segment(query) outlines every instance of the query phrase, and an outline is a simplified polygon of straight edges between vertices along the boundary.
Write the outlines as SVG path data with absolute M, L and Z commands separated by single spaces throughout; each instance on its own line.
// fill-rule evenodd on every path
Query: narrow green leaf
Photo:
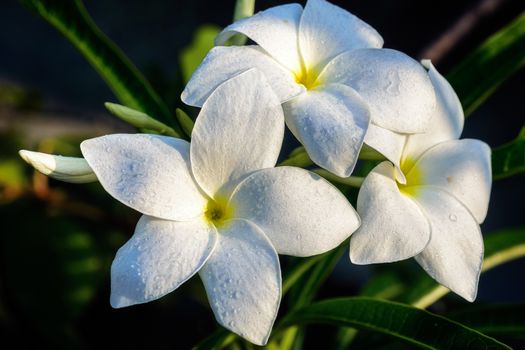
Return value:
M 363 296 L 373 297 L 387 300 L 392 299 L 398 296 L 406 290 L 406 286 L 396 273 L 384 273 L 376 276 L 369 282 L 364 286 L 360 294 Z
M 333 174 L 330 172 L 326 170 L 322 169 L 313 169 L 315 170 L 311 170 L 316 173 L 332 183 L 336 183 L 348 186 L 353 187 L 359 188 L 362 184 L 364 180 L 364 177 L 356 176 L 351 176 L 343 178 Z
M 318 262 L 326 256 L 322 255 L 323 254 L 311 257 L 305 259 L 303 258 L 297 258 L 296 263 L 292 266 L 287 269 L 283 276 L 282 291 L 285 295 L 295 283 Z
M 179 123 L 182 127 L 182 128 L 188 137 L 191 137 L 192 132 L 194 125 L 194 121 L 190 118 L 188 114 L 181 109 L 180 108 L 176 108 L 176 117 Z
M 229 345 L 236 339 L 236 335 L 221 327 L 216 331 L 192 348 L 194 350 L 219 350 Z
M 345 241 L 337 248 L 321 255 L 310 270 L 308 274 L 304 274 L 295 284 L 291 290 L 290 305 L 290 310 L 295 310 L 311 303 L 321 286 L 328 277 L 346 249 L 349 241 Z M 304 335 L 299 327 L 293 326 L 286 330 L 282 336 L 281 345 L 281 349 L 291 349 L 294 343 Z
M 462 103 L 466 115 L 470 114 L 485 100 L 508 78 L 525 65 L 525 12 L 522 12 L 518 18 L 486 40 L 486 41 L 451 72 L 447 76 L 447 78 L 457 93 Z
M 504 344 L 477 331 L 438 315 L 403 304 L 365 297 L 355 297 L 326 300 L 310 305 L 298 310 L 287 317 L 282 326 L 290 326 L 299 324 L 318 323 L 324 323 L 339 326 L 354 327 L 358 329 L 373 331 L 405 342 L 423 349 L 511 349 Z
M 106 37 L 89 16 L 81 0 L 60 1 L 48 0 L 18 0 L 35 12 L 59 31 L 76 47 L 106 82 L 121 103 L 134 109 L 142 111 L 156 119 L 168 123 L 174 121 L 169 109 L 140 72 L 116 45 Z M 181 134 L 181 130 L 176 126 L 174 126 L 175 131 Z
M 221 30 L 218 26 L 212 25 L 203 25 L 198 28 L 195 33 L 191 43 L 181 51 L 179 58 L 182 75 L 185 83 L 189 81 L 193 73 L 202 61 L 210 49 L 214 47 L 214 40 Z
M 104 105 L 110 113 L 131 125 L 136 127 L 140 129 L 147 129 L 165 135 L 176 137 L 182 137 L 177 132 L 170 127 L 164 124 L 144 113 L 130 108 L 125 106 L 113 103 L 107 102 Z
M 255 4 L 255 0 L 237 0 L 235 6 L 233 20 L 234 22 L 244 18 L 252 16 L 254 13 Z M 228 40 L 229 44 L 236 45 L 240 46 L 245 44 L 247 40 L 246 36 L 242 34 L 237 34 Z
M 495 148 L 492 151 L 492 173 L 495 180 L 508 177 L 525 172 L 525 127 L 523 127 L 516 139 L 508 143 Z
M 318 290 L 331 273 L 336 264 L 337 263 L 348 246 L 348 241 L 345 241 L 338 247 L 324 254 L 309 272 L 308 274 L 304 274 L 292 289 L 292 298 L 291 309 L 299 308 L 310 303 L 314 298 Z
M 494 267 L 504 263 L 521 257 L 525 257 L 525 227 L 519 228 L 503 230 L 490 234 L 485 237 L 485 254 L 482 272 L 489 270 Z M 421 276 L 418 280 L 414 282 L 413 286 L 404 296 L 401 301 L 408 303 L 421 308 L 425 308 L 434 303 L 449 292 L 447 288 L 438 284 L 424 272 L 421 272 Z
M 472 307 L 446 315 L 450 318 L 478 331 L 488 335 L 501 336 L 525 336 L 525 304 L 509 304 L 497 305 L 488 305 Z
M 292 152 L 287 159 L 278 164 L 278 166 L 293 166 L 302 167 L 304 168 L 313 165 L 313 162 L 308 155 L 306 151 L 303 147 L 299 147 L 293 151 Z

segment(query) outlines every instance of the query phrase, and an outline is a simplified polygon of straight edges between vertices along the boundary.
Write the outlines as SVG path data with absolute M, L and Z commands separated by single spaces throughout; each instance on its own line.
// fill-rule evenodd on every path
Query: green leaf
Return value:
M 218 350 L 224 348 L 230 344 L 236 339 L 236 335 L 221 327 L 216 331 L 206 338 L 201 342 L 192 348 L 194 350 Z
M 510 349 L 509 347 L 494 339 L 458 323 L 437 315 L 404 304 L 364 297 L 355 297 L 326 300 L 307 306 L 293 313 L 284 320 L 284 326 L 313 323 L 324 323 L 339 326 L 353 327 L 364 330 L 368 330 L 392 337 L 418 347 L 428 349 Z
M 255 0 L 237 0 L 235 6 L 233 20 L 234 22 L 244 18 L 252 16 L 254 13 L 255 4 Z M 245 44 L 247 40 L 246 36 L 242 34 L 237 34 L 228 40 L 229 44 L 236 45 L 240 46 Z
M 104 105 L 110 113 L 131 125 L 136 127 L 140 129 L 147 129 L 163 135 L 166 135 L 176 137 L 180 137 L 180 135 L 172 129 L 172 128 L 142 112 L 135 110 L 125 106 L 113 103 L 107 102 Z
M 179 123 L 188 137 L 191 137 L 192 132 L 194 125 L 194 121 L 190 118 L 188 114 L 181 109 L 180 108 L 176 108 L 176 116 Z
M 278 164 L 278 166 L 293 166 L 302 167 L 304 168 L 313 165 L 313 162 L 308 155 L 304 147 L 298 147 L 291 152 L 287 159 Z
M 485 250 L 484 263 L 483 261 L 482 272 L 489 270 L 494 267 L 504 263 L 521 257 L 525 257 L 525 227 L 521 228 L 503 230 L 487 235 L 484 242 Z M 425 308 L 434 303 L 449 292 L 447 288 L 440 285 L 422 271 L 420 278 L 415 281 L 413 285 L 405 295 L 401 301 L 408 303 L 421 308 Z
M 348 245 L 348 241 L 344 241 L 340 246 L 333 250 L 314 258 L 316 259 L 311 268 L 307 270 L 308 274 L 304 273 L 295 283 L 290 292 L 290 309 L 295 310 L 311 303 L 319 289 L 328 277 L 346 249 Z M 300 328 L 294 326 L 285 331 L 280 344 L 281 349 L 291 349 L 297 341 L 301 342 L 301 337 L 304 335 Z M 300 267 L 308 266 L 312 261 L 312 257 L 308 260 L 298 266 Z
M 497 89 L 504 81 L 525 65 L 525 12 L 522 12 L 518 18 L 486 40 L 482 45 L 471 54 L 459 65 L 447 75 L 447 78 L 457 93 L 462 103 L 466 116 L 471 113 Z
M 179 59 L 183 78 L 185 83 L 189 81 L 193 73 L 202 61 L 210 49 L 214 47 L 214 40 L 221 30 L 219 27 L 212 25 L 204 25 L 199 27 L 195 33 L 191 44 L 182 50 L 179 56 Z
M 235 6 L 233 20 L 236 21 L 253 15 L 254 13 L 255 4 L 255 0 L 237 0 Z
M 525 172 L 525 127 L 523 127 L 516 139 L 508 143 L 495 148 L 492 151 L 492 172 L 494 180 L 501 179 Z
M 452 319 L 485 334 L 497 336 L 525 336 L 525 304 L 509 304 L 499 305 L 495 305 L 490 305 L 476 306 L 452 313 L 446 316 Z
M 401 280 L 397 274 L 387 272 L 376 276 L 367 283 L 363 288 L 360 294 L 364 296 L 375 297 L 375 298 L 386 299 L 386 300 L 395 298 L 405 291 L 406 286 Z
M 165 123 L 170 123 L 174 121 L 169 109 L 153 89 L 146 79 L 117 46 L 105 36 L 89 16 L 81 0 L 58 1 L 54 0 L 18 0 L 35 12 L 59 31 L 74 45 L 101 76 L 122 104 L 145 113 Z M 182 134 L 179 126 L 174 126 L 175 132 Z
M 336 264 L 337 263 L 348 246 L 348 241 L 345 241 L 338 247 L 326 253 L 322 254 L 322 256 L 310 270 L 308 274 L 304 274 L 291 290 L 291 309 L 299 308 L 310 303 L 314 298 L 318 290 L 331 273 Z

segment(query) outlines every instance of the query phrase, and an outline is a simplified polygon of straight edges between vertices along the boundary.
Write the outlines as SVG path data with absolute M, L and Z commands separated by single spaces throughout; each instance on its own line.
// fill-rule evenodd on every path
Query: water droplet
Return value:
M 453 222 L 456 222 L 457 220 L 457 216 L 454 214 L 450 214 L 449 216 L 449 220 Z

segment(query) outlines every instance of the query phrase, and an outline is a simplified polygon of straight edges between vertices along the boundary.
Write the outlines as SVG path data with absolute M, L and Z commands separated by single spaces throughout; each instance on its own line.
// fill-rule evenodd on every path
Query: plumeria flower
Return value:
M 277 313 L 281 296 L 281 277 L 278 253 L 296 256 L 308 256 L 323 253 L 339 245 L 359 226 L 359 219 L 354 209 L 336 188 L 316 174 L 294 167 L 274 167 L 281 148 L 284 132 L 283 112 L 280 103 L 260 72 L 251 69 L 224 83 L 213 92 L 204 104 L 193 130 L 191 143 L 171 137 L 142 134 L 129 135 L 123 134 L 108 135 L 85 141 L 80 145 L 83 155 L 106 191 L 118 200 L 144 214 L 138 223 L 134 235 L 117 253 L 111 269 L 111 305 L 117 308 L 152 301 L 174 290 L 199 271 L 217 322 L 253 343 L 262 345 L 266 343 Z
M 437 94 L 437 108 L 428 133 L 406 136 L 406 143 L 399 161 L 402 174 L 397 173 L 393 164 L 387 161 L 381 163 L 366 177 L 359 193 L 357 209 L 363 220 L 362 227 L 353 235 L 350 246 L 350 257 L 353 263 L 362 264 L 392 262 L 413 257 L 431 277 L 470 302 L 476 298 L 477 287 L 483 256 L 483 241 L 479 225 L 486 218 L 491 188 L 491 173 L 490 148 L 482 141 L 471 139 L 458 139 L 463 129 L 464 117 L 459 99 L 447 81 L 436 70 L 429 61 L 423 61 Z
M 19 153 L 22 158 L 36 169 L 43 174 L 61 181 L 73 183 L 88 183 L 98 181 L 95 174 L 85 159 L 77 157 L 68 157 L 24 150 L 19 151 Z
M 393 132 L 408 133 L 422 132 L 426 130 L 435 104 L 435 94 L 427 74 L 420 64 L 401 52 L 389 49 L 381 49 L 384 40 L 373 28 L 352 14 L 323 0 L 309 0 L 304 9 L 298 4 L 289 4 L 271 8 L 236 22 L 224 29 L 215 40 L 217 45 L 223 44 L 235 34 L 242 33 L 259 45 L 248 46 L 217 46 L 210 51 L 191 79 L 182 94 L 182 100 L 188 105 L 201 106 L 216 87 L 225 81 L 253 67 L 263 72 L 283 105 L 286 123 L 291 131 L 304 146 L 315 163 L 339 176 L 346 177 L 350 175 L 356 163 L 363 141 L 380 152 L 388 152 L 389 144 L 384 143 L 385 135 Z

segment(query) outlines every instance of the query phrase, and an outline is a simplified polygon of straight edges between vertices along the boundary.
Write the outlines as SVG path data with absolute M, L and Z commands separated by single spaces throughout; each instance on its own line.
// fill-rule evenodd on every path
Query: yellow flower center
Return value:
M 417 194 L 419 187 L 422 183 L 423 175 L 421 168 L 417 166 L 415 160 L 408 157 L 403 159 L 400 165 L 401 170 L 405 176 L 406 180 L 406 184 L 402 184 L 398 182 L 398 187 L 402 193 L 415 197 Z
M 204 213 L 205 220 L 216 227 L 224 227 L 227 221 L 233 218 L 234 210 L 233 206 L 229 203 L 227 199 L 222 197 L 217 197 L 214 199 L 209 199 L 206 205 Z
M 319 73 L 314 69 L 309 68 L 304 65 L 301 65 L 301 69 L 294 72 L 296 82 L 303 85 L 307 90 L 312 90 L 321 85 L 321 81 L 318 79 Z

